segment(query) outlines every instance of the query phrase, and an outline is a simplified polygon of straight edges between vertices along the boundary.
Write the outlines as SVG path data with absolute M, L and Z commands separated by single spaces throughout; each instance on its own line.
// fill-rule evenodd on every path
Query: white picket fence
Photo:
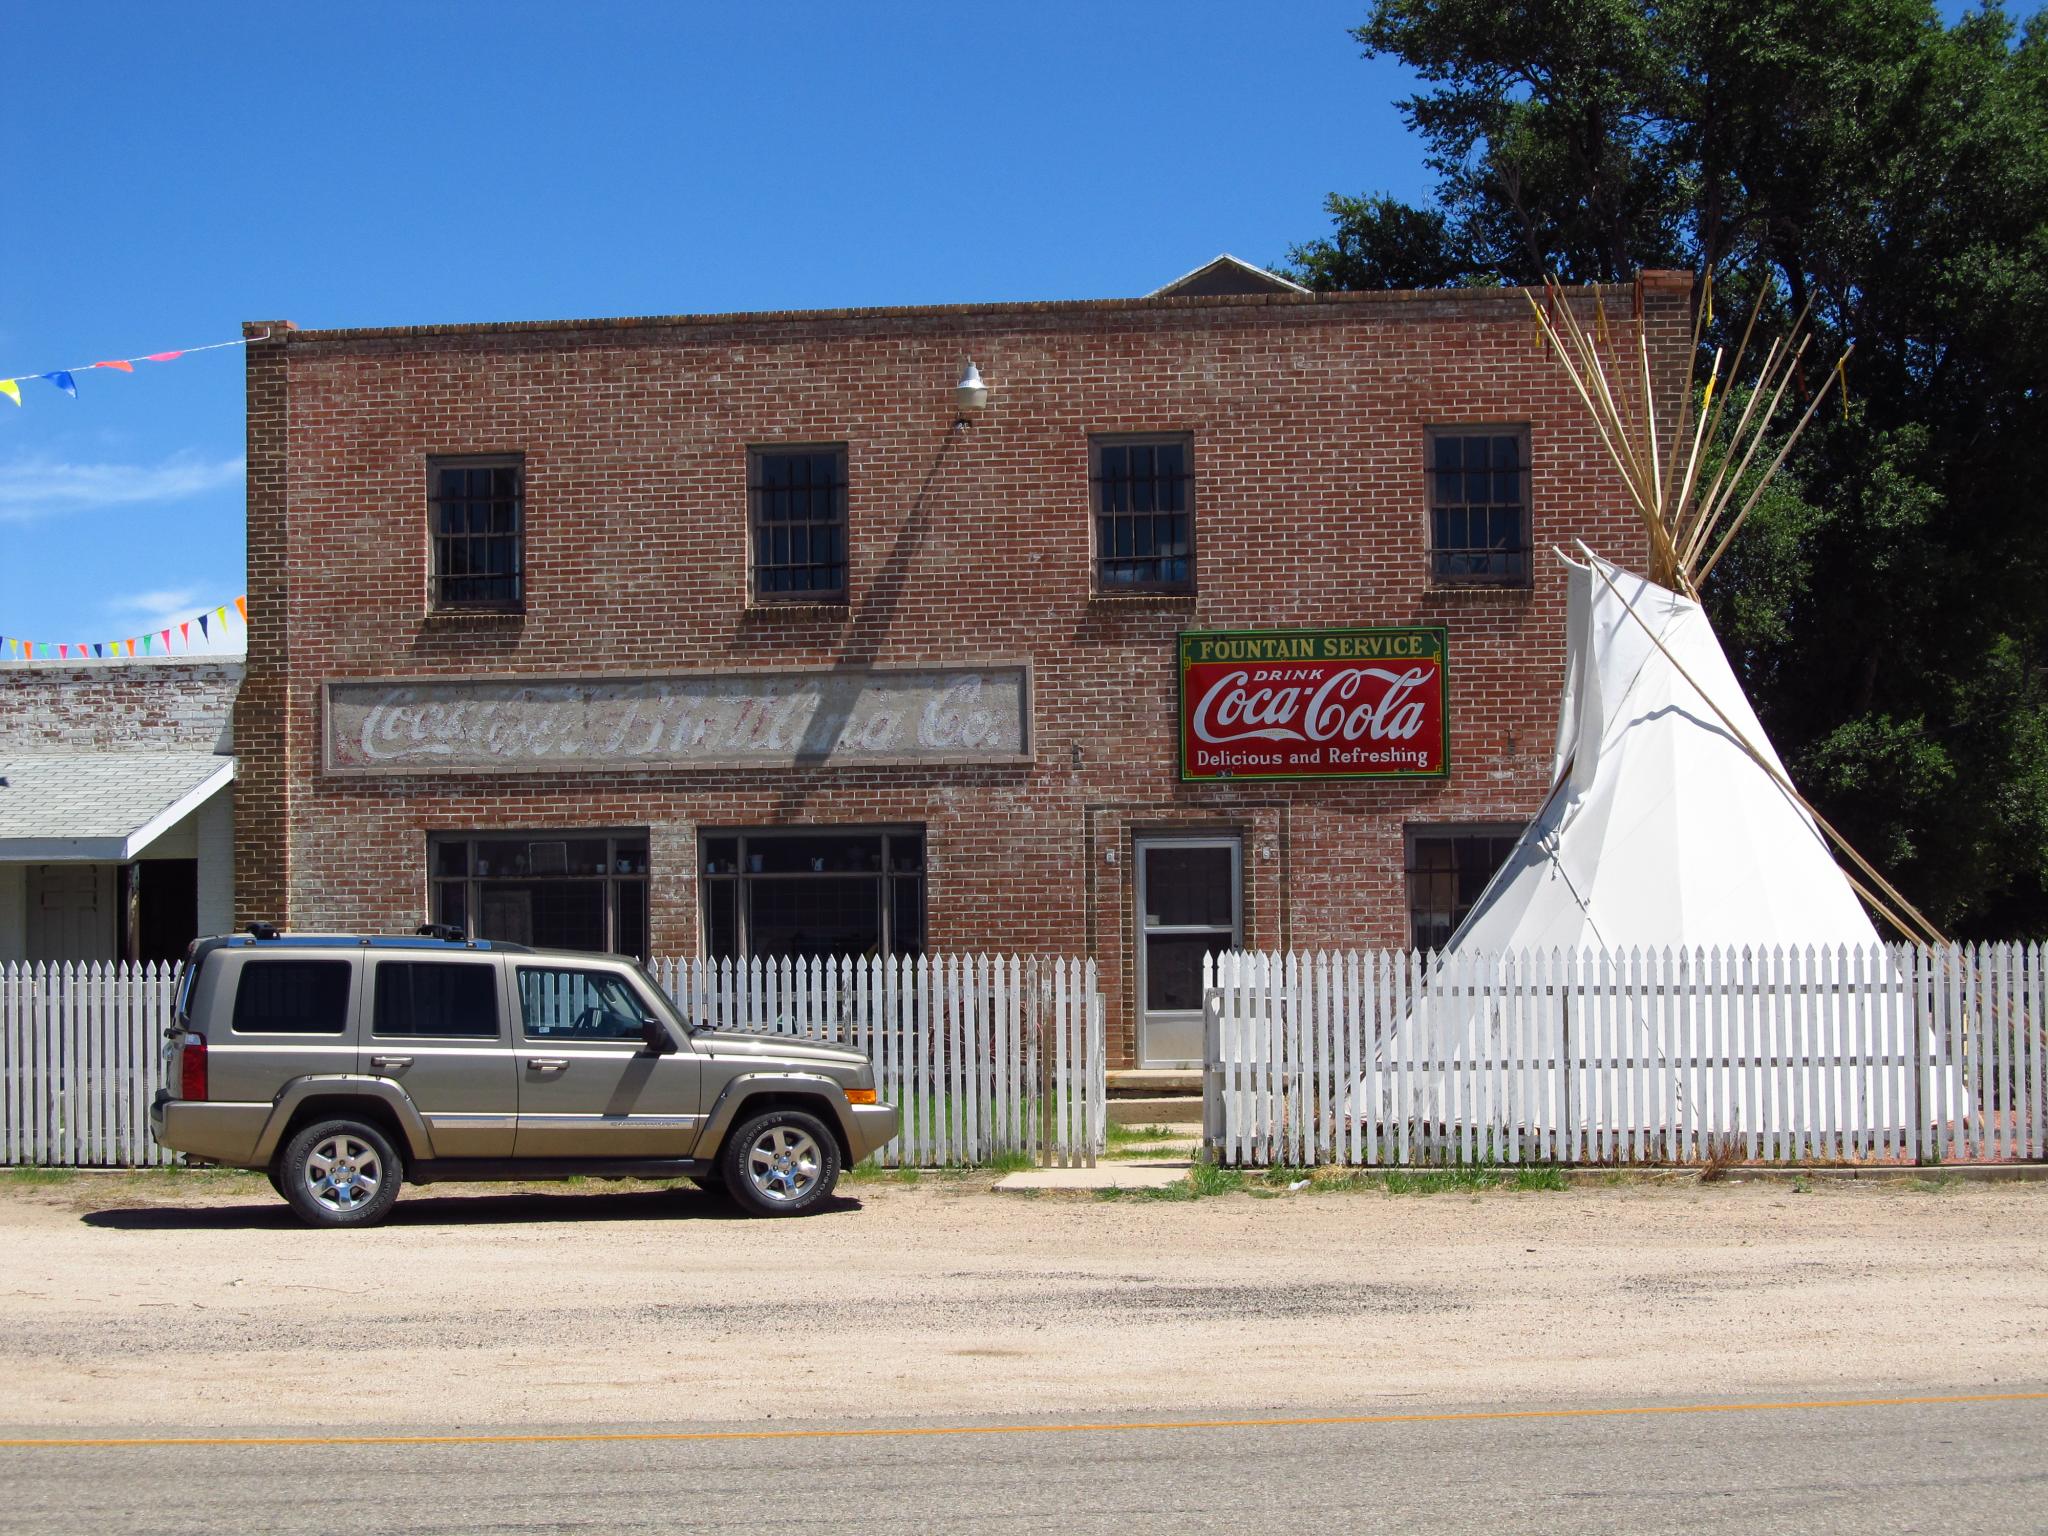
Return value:
M 0 965 L 0 1164 L 103 1167 L 163 1165 L 175 1160 L 151 1138 L 147 1111 L 163 1078 L 159 1050 L 172 1014 L 178 968 L 172 965 Z
M 1093 960 L 1045 957 L 947 955 L 938 957 L 658 962 L 650 968 L 687 1017 L 722 1028 L 764 1031 L 851 1045 L 874 1061 L 881 1098 L 901 1109 L 903 1131 L 878 1157 L 888 1166 L 971 1164 L 1017 1154 L 1047 1166 L 1092 1166 L 1106 1136 L 1106 1070 L 1103 1008 Z
M 948 956 L 940 958 L 721 962 L 663 960 L 650 968 L 687 1016 L 728 1029 L 757 1030 L 849 1044 L 874 1059 L 882 1098 L 902 1109 L 904 1132 L 878 1155 L 890 1167 L 983 1163 L 1011 1154 L 1054 1166 L 1092 1165 L 1103 1144 L 1106 1115 L 1103 1009 L 1093 961 L 1046 957 Z M 152 1166 L 175 1162 L 149 1136 L 148 1107 L 163 1080 L 159 1049 L 173 1011 L 178 972 L 174 965 L 0 965 L 0 1164 L 97 1167 Z
M 1708 1160 L 1794 1164 L 1980 1162 L 2048 1157 L 2048 974 L 2042 945 L 1995 944 L 1941 949 L 1532 953 L 1438 957 L 1405 951 L 1304 954 L 1230 953 L 1206 961 L 1205 1143 L 1210 1156 L 1229 1164 L 1686 1163 Z

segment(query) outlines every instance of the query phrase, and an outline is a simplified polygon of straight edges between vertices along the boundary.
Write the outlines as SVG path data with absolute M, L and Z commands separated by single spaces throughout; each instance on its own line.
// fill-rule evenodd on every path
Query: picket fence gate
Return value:
M 1048 957 L 947 955 L 942 957 L 725 961 L 656 961 L 650 968 L 687 1017 L 725 1029 L 757 1030 L 851 1045 L 873 1057 L 881 1096 L 903 1112 L 903 1133 L 877 1156 L 887 1166 L 970 1164 L 1019 1155 L 1049 1166 L 1091 1166 L 1105 1139 L 1106 1108 L 1103 1009 L 1093 961 Z M 164 1078 L 159 1048 L 174 1011 L 177 965 L 0 965 L 0 1165 L 153 1167 L 177 1161 L 151 1138 L 147 1111 Z
M 2048 972 L 2039 943 L 1933 948 L 1541 952 L 1443 956 L 1410 951 L 1221 954 L 1205 960 L 1205 1151 L 1223 1164 L 1686 1164 L 1698 1161 L 1869 1165 L 2007 1161 L 2048 1157 Z

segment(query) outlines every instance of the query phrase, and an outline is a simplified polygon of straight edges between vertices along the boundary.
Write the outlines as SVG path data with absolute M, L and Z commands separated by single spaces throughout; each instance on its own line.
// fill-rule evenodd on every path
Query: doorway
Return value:
M 1204 955 L 1239 947 L 1242 941 L 1241 840 L 1236 836 L 1141 836 L 1136 839 L 1137 1062 L 1141 1068 L 1200 1067 L 1204 1061 L 1201 973 Z

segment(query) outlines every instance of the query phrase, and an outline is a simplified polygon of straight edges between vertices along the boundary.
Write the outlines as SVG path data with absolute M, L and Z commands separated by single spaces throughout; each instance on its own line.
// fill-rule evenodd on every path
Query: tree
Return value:
M 1715 272 L 1718 296 L 1706 343 L 1730 342 L 1759 286 L 1777 318 L 1812 303 L 1820 357 L 1857 342 L 1849 405 L 1815 424 L 1703 594 L 1773 737 L 1814 800 L 1935 919 L 1964 934 L 2039 935 L 2048 925 L 2048 435 L 2048 13 L 2017 26 L 1994 5 L 1946 27 L 1926 0 L 1578 0 L 1530 0 L 1509 8 L 1474 0 L 1378 0 L 1357 40 L 1409 63 L 1426 87 L 1402 106 L 1437 178 L 1433 205 L 1332 196 L 1333 232 L 1290 253 L 1297 278 L 1319 289 L 1627 279 L 1644 266 Z

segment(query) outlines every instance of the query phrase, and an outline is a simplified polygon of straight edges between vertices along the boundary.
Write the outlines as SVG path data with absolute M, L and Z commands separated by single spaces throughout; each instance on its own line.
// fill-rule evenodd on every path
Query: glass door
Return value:
M 1161 837 L 1140 837 L 1136 842 L 1137 879 L 1138 1063 L 1141 1067 L 1200 1067 L 1204 1058 L 1201 974 L 1204 955 L 1238 947 L 1242 940 L 1240 839 L 1233 837 Z

